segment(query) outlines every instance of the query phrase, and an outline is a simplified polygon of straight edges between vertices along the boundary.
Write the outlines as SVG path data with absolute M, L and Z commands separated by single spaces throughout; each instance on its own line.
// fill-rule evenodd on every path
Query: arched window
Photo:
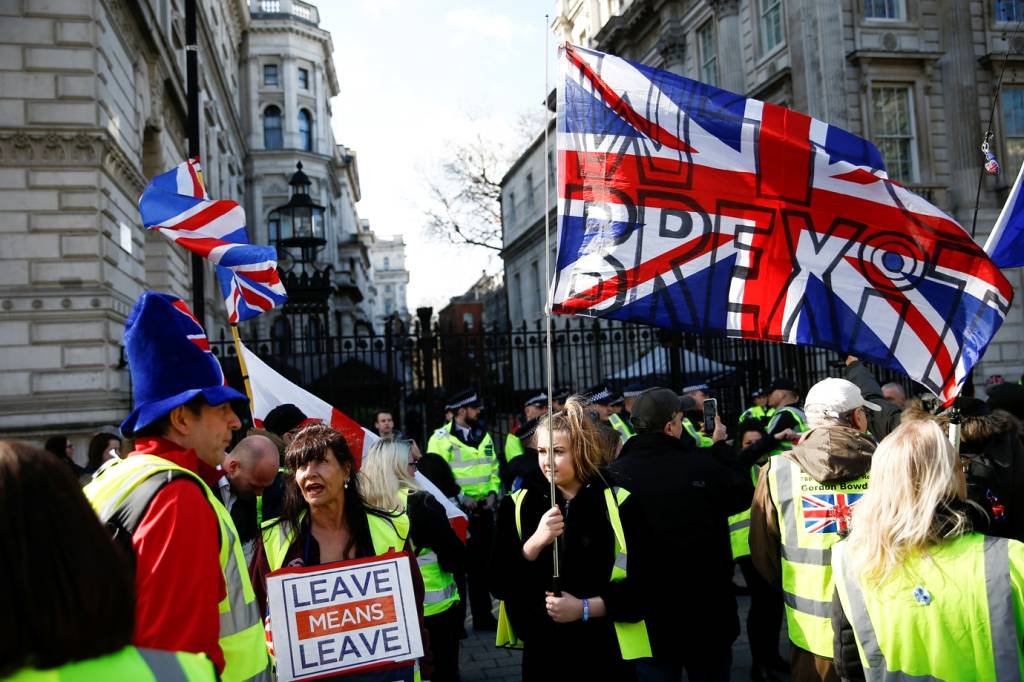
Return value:
M 299 113 L 298 123 L 300 140 L 300 148 L 307 151 L 313 151 L 312 115 L 307 110 L 303 109 Z
M 281 149 L 283 145 L 281 110 L 277 106 L 271 105 L 266 108 L 263 115 L 264 131 L 264 145 L 265 149 Z

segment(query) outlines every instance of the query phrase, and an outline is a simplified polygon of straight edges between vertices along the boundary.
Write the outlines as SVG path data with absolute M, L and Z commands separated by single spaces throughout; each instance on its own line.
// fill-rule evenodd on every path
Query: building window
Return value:
M 281 111 L 277 106 L 271 105 L 264 110 L 263 120 L 264 126 L 264 145 L 265 149 L 281 149 L 283 146 L 283 140 Z
M 302 68 L 298 68 L 298 81 L 300 89 L 309 90 L 309 73 L 308 69 Z
M 298 123 L 300 142 L 300 149 L 307 151 L 313 151 L 312 120 L 312 115 L 304 109 L 299 111 Z
M 526 204 L 528 209 L 534 209 L 534 186 L 532 173 L 528 173 L 526 177 L 526 183 L 525 187 L 526 195 Z
M 770 52 L 783 42 L 783 23 L 782 0 L 760 0 L 760 22 L 762 55 Z
M 472 313 L 467 312 L 462 315 L 464 330 L 469 331 L 473 329 L 474 325 L 474 321 Z
M 905 17 L 903 0 L 864 0 L 864 15 L 866 19 L 885 20 L 903 20 Z
M 1024 0 L 996 0 L 995 3 L 994 13 L 995 21 L 1000 22 L 1016 22 L 1024 19 Z
M 515 193 L 512 191 L 509 192 L 508 209 L 507 215 L 508 217 L 508 223 L 513 226 L 516 222 L 516 200 Z
M 279 87 L 278 68 L 277 64 L 265 64 L 263 68 L 264 76 L 264 86 L 273 87 Z
M 700 66 L 700 80 L 710 85 L 718 87 L 717 69 L 717 53 L 715 43 L 714 25 L 712 21 L 707 21 L 697 32 Z
M 552 187 L 556 187 L 557 177 L 557 162 L 554 149 L 550 149 L 548 152 L 548 179 Z
M 872 118 L 874 139 L 885 160 L 889 177 L 897 182 L 904 183 L 916 182 L 918 178 L 915 125 L 911 92 L 909 86 L 881 86 L 872 88 Z
M 390 294 L 394 293 L 393 292 L 393 285 L 389 284 L 388 284 L 384 286 L 385 290 L 385 293 Z
M 385 300 L 385 314 L 390 315 L 393 311 L 394 306 L 393 301 L 391 298 Z
M 390 261 L 389 257 L 385 256 L 383 259 L 383 270 L 390 270 Z
M 1024 160 L 1024 87 L 1006 87 L 1000 95 L 1000 106 L 1002 114 L 1005 154 L 1002 160 L 1007 178 L 1014 178 Z

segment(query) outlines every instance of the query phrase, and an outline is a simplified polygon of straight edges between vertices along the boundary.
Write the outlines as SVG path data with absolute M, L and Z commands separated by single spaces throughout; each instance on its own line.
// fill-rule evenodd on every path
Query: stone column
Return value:
M 655 47 L 662 59 L 662 64 L 661 68 L 681 76 L 686 76 L 685 68 L 686 46 L 685 33 L 681 27 L 674 23 L 668 25 L 660 34 Z
M 719 87 L 740 94 L 745 94 L 745 76 L 743 64 L 743 50 L 740 38 L 739 7 L 739 0 L 707 0 L 715 13 L 717 40 L 717 55 Z
M 841 86 L 845 78 L 845 58 L 843 50 L 843 29 L 840 3 L 827 3 L 814 0 L 791 0 L 786 17 L 786 41 L 789 49 L 792 73 L 793 97 L 792 107 L 819 119 L 843 128 L 849 128 L 845 96 L 845 88 Z
M 262 81 L 259 65 L 259 55 L 251 55 L 248 60 L 247 76 L 248 84 L 248 109 L 247 116 L 250 122 L 249 135 L 249 149 L 263 149 L 262 133 L 263 132 L 262 119 L 259 104 L 259 93 Z
M 297 68 L 294 57 L 284 56 L 282 60 L 282 71 L 280 75 L 283 80 L 284 96 L 283 128 L 284 134 L 284 148 L 295 149 L 299 147 L 298 118 L 297 79 Z
M 959 212 L 973 209 L 981 162 L 980 145 L 983 139 L 985 127 L 979 109 L 980 94 L 977 73 L 977 58 L 972 32 L 969 28 L 972 24 L 972 11 L 969 3 L 963 3 L 956 0 L 945 0 L 939 3 L 938 15 L 941 28 L 941 48 L 944 54 L 940 62 L 943 98 L 946 110 L 945 119 L 945 134 L 950 171 L 950 207 L 955 215 L 963 219 Z M 983 192 L 981 199 L 982 208 L 990 204 L 992 197 L 991 192 Z M 991 88 L 985 96 L 991 107 Z M 997 75 L 992 74 L 992 83 Z

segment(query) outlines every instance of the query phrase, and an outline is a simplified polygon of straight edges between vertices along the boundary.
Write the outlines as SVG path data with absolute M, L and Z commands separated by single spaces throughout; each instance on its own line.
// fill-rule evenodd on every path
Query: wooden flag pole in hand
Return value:
M 249 401 L 250 412 L 255 420 L 255 408 L 250 380 L 238 333 L 236 324 L 230 325 L 236 352 L 244 384 L 245 391 Z
M 548 293 L 545 314 L 546 333 L 545 338 L 546 347 L 545 352 L 548 416 L 549 420 L 553 414 L 553 362 L 552 339 L 552 303 L 550 253 L 550 235 L 549 230 L 550 210 L 549 128 L 548 95 L 548 52 L 549 16 L 545 13 L 545 62 L 544 95 L 542 102 L 545 112 L 544 122 L 545 196 L 544 231 L 544 248 L 545 280 L 548 284 Z M 550 473 L 549 488 L 552 508 L 557 505 L 556 488 L 554 480 L 554 471 L 553 432 L 549 425 L 547 432 L 547 453 Z M 561 596 L 560 583 L 559 538 L 555 538 L 552 544 L 553 558 L 552 592 L 556 596 Z

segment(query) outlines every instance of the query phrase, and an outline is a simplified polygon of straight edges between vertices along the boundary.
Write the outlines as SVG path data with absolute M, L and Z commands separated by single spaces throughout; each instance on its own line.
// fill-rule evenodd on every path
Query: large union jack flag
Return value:
M 937 208 L 888 178 L 880 153 L 870 142 L 802 114 L 602 53 L 568 45 L 563 50 L 558 95 L 558 252 L 553 294 L 553 312 L 635 321 L 671 329 L 817 346 L 862 357 L 906 373 L 949 403 L 1003 321 L 1014 295 L 1010 284 L 958 223 Z
M 140 211 L 145 227 L 157 230 L 187 249 L 213 262 L 231 323 L 247 320 L 284 303 L 288 298 L 277 271 L 276 253 L 273 247 L 249 244 L 244 211 L 236 202 L 210 199 L 204 187 L 198 159 L 192 159 L 152 179 L 140 198 Z
M 850 520 L 854 505 L 862 498 L 863 493 L 824 493 L 820 494 L 803 495 L 801 499 L 801 509 L 806 533 L 837 533 L 843 535 L 848 534 L 850 529 Z

